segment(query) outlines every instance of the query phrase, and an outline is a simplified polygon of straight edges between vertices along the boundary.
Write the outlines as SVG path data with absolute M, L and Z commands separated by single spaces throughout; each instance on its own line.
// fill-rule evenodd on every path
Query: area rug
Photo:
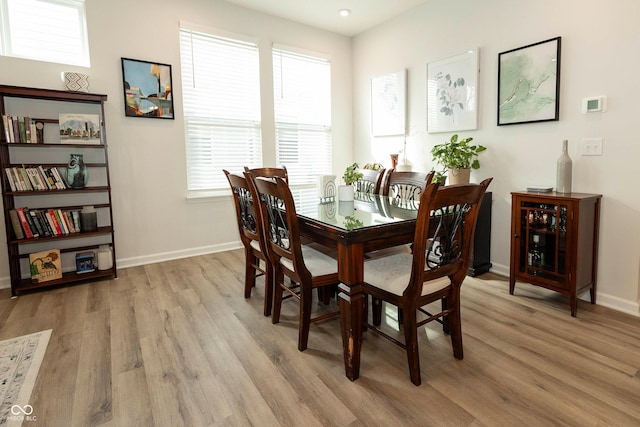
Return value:
M 0 341 L 0 426 L 19 426 L 24 421 L 35 420 L 37 416 L 29 402 L 30 398 L 51 334 L 52 330 L 46 330 L 40 332 Z

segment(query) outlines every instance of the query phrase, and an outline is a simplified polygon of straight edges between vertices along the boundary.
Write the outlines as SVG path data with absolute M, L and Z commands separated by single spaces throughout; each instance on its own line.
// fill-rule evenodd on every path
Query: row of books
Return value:
M 11 209 L 9 212 L 13 230 L 17 239 L 41 237 L 52 237 L 81 232 L 80 214 L 80 210 L 42 209 L 30 209 L 26 207 Z
M 41 121 L 27 117 L 18 116 L 2 115 L 2 122 L 4 129 L 6 141 L 10 143 L 43 143 L 43 135 L 44 123 Z
M 8 167 L 4 169 L 6 173 L 11 191 L 58 190 L 66 189 L 67 185 L 56 167 L 45 167 L 41 166 L 33 167 L 26 167 Z

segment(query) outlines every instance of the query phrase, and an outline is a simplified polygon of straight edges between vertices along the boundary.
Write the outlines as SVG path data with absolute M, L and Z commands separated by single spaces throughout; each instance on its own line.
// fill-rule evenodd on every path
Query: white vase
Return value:
M 563 150 L 561 155 L 557 162 L 557 172 L 556 191 L 559 193 L 571 193 L 572 183 L 572 161 L 568 153 L 568 140 L 563 140 Z
M 463 184 L 468 184 L 470 181 L 470 168 L 457 168 L 453 169 L 448 169 L 448 185 Z
M 344 217 L 351 216 L 355 215 L 354 214 L 355 209 L 354 205 L 354 201 L 339 201 L 338 204 L 338 214 Z
M 354 186 L 350 185 L 342 185 L 338 186 L 338 200 L 341 201 L 353 201 L 354 199 Z

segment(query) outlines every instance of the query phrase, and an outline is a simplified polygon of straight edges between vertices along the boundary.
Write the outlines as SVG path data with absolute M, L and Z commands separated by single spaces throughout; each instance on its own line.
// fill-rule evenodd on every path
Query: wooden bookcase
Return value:
M 601 195 L 578 193 L 545 193 L 513 192 L 512 196 L 510 286 L 510 294 L 514 293 L 515 284 L 517 280 L 547 288 L 568 296 L 570 300 L 571 315 L 575 317 L 577 310 L 577 297 L 589 289 L 591 302 L 595 305 L 596 297 L 597 257 Z
M 25 143 L 16 138 L 8 140 L 4 125 L 0 123 L 0 166 L 3 208 L 7 241 L 12 297 L 33 290 L 97 279 L 117 277 L 112 205 L 105 124 L 104 104 L 107 99 L 106 95 L 0 85 L 0 114 L 33 119 L 44 124 L 42 143 Z M 78 210 L 90 205 L 97 211 L 97 229 L 60 235 L 25 238 L 17 237 L 11 222 L 10 211 L 22 207 L 39 210 L 55 209 Z M 61 171 L 65 171 L 71 154 L 82 154 L 88 171 L 89 181 L 84 188 L 75 188 L 25 191 L 12 189 L 4 168 L 25 167 L 54 167 Z M 93 144 L 66 140 L 61 143 L 58 119 L 60 113 L 98 115 L 100 124 L 100 144 Z M 62 264 L 63 278 L 37 283 L 30 278 L 29 253 L 60 249 Z M 75 254 L 83 252 L 92 251 L 96 253 L 96 263 L 98 249 L 103 244 L 111 247 L 112 268 L 76 273 Z

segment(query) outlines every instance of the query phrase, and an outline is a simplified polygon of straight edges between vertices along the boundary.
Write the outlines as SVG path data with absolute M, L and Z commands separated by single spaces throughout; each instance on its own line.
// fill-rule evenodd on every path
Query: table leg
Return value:
M 339 288 L 341 326 L 343 345 L 343 352 L 345 367 L 345 374 L 352 381 L 358 378 L 359 374 L 361 345 L 362 341 L 362 318 L 363 308 L 362 293 L 358 291 L 359 286 L 353 287 L 349 287 L 340 283 Z
M 341 328 L 343 343 L 343 352 L 346 376 L 352 381 L 358 378 L 359 374 L 363 324 L 363 302 L 362 286 L 364 262 L 364 248 L 362 244 L 350 244 L 338 242 L 338 275 L 341 282 L 339 289 Z

